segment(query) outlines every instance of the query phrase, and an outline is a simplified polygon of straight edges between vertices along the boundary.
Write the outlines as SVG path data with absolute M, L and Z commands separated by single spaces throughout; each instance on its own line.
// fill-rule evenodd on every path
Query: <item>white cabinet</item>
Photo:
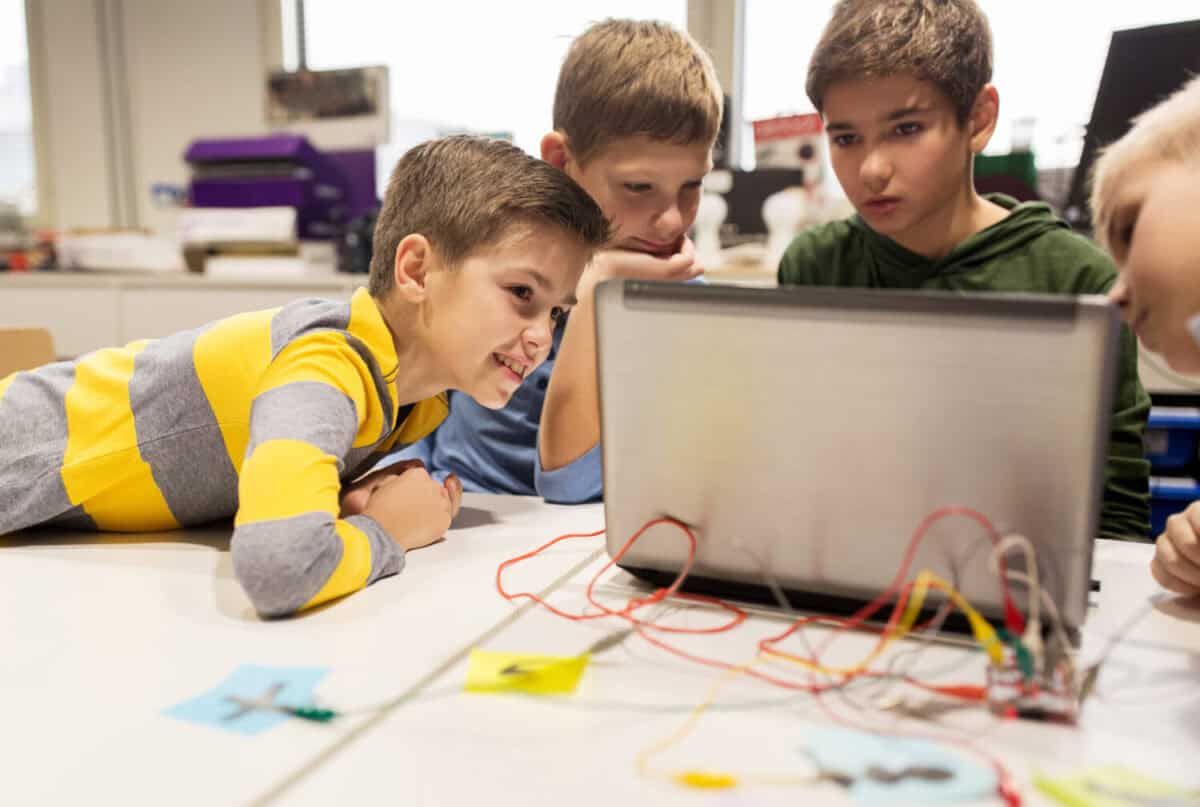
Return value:
M 201 275 L 138 276 L 55 273 L 17 274 L 0 272 L 0 326 L 44 327 L 50 330 L 60 357 L 73 357 L 89 351 L 145 338 L 157 338 L 241 312 L 276 307 L 305 296 L 348 301 L 357 287 L 366 283 L 366 275 L 345 275 L 268 283 L 260 281 L 211 280 Z

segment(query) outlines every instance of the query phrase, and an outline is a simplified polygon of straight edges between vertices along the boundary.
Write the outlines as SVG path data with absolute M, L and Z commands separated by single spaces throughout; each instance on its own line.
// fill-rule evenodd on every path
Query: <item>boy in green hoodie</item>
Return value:
M 1024 203 L 999 195 L 980 196 L 973 188 L 973 158 L 987 145 L 996 125 L 999 99 L 990 81 L 992 68 L 991 34 L 986 18 L 973 0 L 840 0 L 817 46 L 808 70 L 806 91 L 825 122 L 834 172 L 858 215 L 801 232 L 788 248 L 778 268 L 779 284 L 941 290 L 1097 294 L 1106 292 L 1116 279 L 1116 269 L 1101 248 L 1070 230 L 1044 203 Z M 1135 340 L 1123 327 L 1099 536 L 1120 539 L 1147 538 L 1149 465 L 1143 454 L 1143 437 L 1150 401 L 1138 379 Z

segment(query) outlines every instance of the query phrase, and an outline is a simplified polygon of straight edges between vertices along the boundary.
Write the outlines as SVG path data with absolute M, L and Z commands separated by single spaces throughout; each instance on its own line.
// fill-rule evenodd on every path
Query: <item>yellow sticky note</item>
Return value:
M 1135 807 L 1142 804 L 1175 803 L 1183 804 L 1198 795 L 1164 782 L 1144 775 L 1122 765 L 1111 765 L 1084 770 L 1071 775 L 1055 778 L 1039 774 L 1034 777 L 1034 785 L 1048 796 L 1069 807 Z
M 733 787 L 737 785 L 737 779 L 733 775 L 722 772 L 695 770 L 678 772 L 674 777 L 679 784 L 698 789 L 724 789 Z
M 574 692 L 591 656 L 587 655 L 564 657 L 511 653 L 502 653 L 473 649 L 470 655 L 464 690 L 471 692 L 491 693 L 500 692 L 522 692 L 536 694 L 565 694 Z

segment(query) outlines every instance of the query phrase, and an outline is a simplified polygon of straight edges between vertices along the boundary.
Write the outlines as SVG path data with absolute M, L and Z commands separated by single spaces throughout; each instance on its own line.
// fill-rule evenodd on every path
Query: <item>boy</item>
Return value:
M 412 442 L 430 432 L 445 417 L 445 389 L 458 389 L 490 407 L 501 407 L 548 354 L 554 323 L 573 301 L 575 286 L 594 249 L 607 241 L 607 223 L 595 202 L 564 174 L 505 143 L 457 136 L 424 144 L 404 154 L 393 172 L 377 227 L 368 290 L 358 290 L 349 304 L 305 299 L 277 309 L 238 315 L 189 332 L 102 351 L 0 380 L 0 534 L 43 523 L 120 531 L 156 531 L 236 515 L 231 548 L 235 572 L 259 614 L 278 617 L 346 594 L 402 569 L 405 551 L 428 544 L 443 535 L 459 503 L 462 488 L 453 478 L 440 485 L 419 468 L 365 482 L 339 502 L 339 488 L 395 444 Z
M 1110 295 L 1145 346 L 1161 353 L 1172 367 L 1183 372 L 1200 373 L 1200 227 L 1200 78 L 1193 79 L 1171 97 L 1138 117 L 1130 131 L 1104 151 L 1096 164 L 1091 202 L 1097 239 L 1113 254 L 1122 271 Z M 1164 533 L 1158 537 L 1151 569 L 1156 580 L 1167 589 L 1180 594 L 1200 595 L 1200 503 L 1193 503 L 1184 513 L 1169 517 Z
M 580 304 L 556 334 L 552 354 L 504 410 L 488 411 L 462 395 L 451 394 L 448 420 L 436 434 L 395 456 L 422 460 L 436 477 L 451 471 L 462 478 L 465 490 L 544 496 L 549 501 L 574 503 L 598 499 L 602 491 L 592 289 L 601 280 L 617 276 L 687 281 L 700 274 L 687 233 L 696 215 L 702 179 L 711 168 L 711 151 L 720 126 L 723 97 L 710 60 L 691 37 L 660 21 L 609 20 L 591 26 L 572 43 L 560 71 L 554 103 L 553 130 L 541 140 L 541 157 L 577 181 L 596 199 L 615 228 L 609 247 L 597 254 L 577 289 Z
M 973 187 L 972 164 L 992 136 L 998 112 L 998 94 L 990 82 L 992 64 L 990 28 L 973 0 L 844 0 L 838 3 L 810 62 L 806 90 L 825 122 L 834 172 L 858 215 L 809 230 L 797 236 L 779 262 L 779 284 L 1079 294 L 1106 292 L 1117 276 L 1111 262 L 1097 246 L 1075 234 L 1042 203 L 1019 204 L 1004 195 L 978 196 Z M 1149 469 L 1141 445 L 1150 402 L 1138 379 L 1135 340 L 1123 331 L 1100 531 L 1102 538 L 1147 538 Z

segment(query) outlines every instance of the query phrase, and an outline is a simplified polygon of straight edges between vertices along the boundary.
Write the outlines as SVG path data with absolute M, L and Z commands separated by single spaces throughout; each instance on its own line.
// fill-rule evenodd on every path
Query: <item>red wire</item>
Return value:
M 532 592 L 509 593 L 504 588 L 502 578 L 504 570 L 513 565 L 536 555 L 562 541 L 571 538 L 596 537 L 606 532 L 602 530 L 590 533 L 573 533 L 560 536 L 530 552 L 502 562 L 496 572 L 496 587 L 501 596 L 508 600 L 527 599 L 534 601 L 552 613 L 572 621 L 582 621 L 612 616 L 626 619 L 637 628 L 648 628 L 666 633 L 712 634 L 729 630 L 744 622 L 748 615 L 740 609 L 717 598 L 701 595 L 677 593 L 693 565 L 696 549 L 696 537 L 685 524 L 668 517 L 659 517 L 644 524 L 596 574 L 587 585 L 586 594 L 589 604 L 598 609 L 598 613 L 571 614 L 560 610 Z M 669 587 L 661 588 L 644 598 L 631 598 L 623 609 L 616 612 L 596 600 L 593 592 L 597 582 L 632 546 L 647 530 L 660 524 L 669 524 L 681 529 L 689 541 L 688 555 L 682 570 Z M 715 605 L 734 614 L 729 622 L 711 628 L 679 628 L 659 625 L 638 619 L 631 615 L 635 610 L 659 602 L 674 594 L 681 598 Z
M 759 650 L 801 661 L 802 659 L 774 649 L 774 645 L 782 641 L 808 624 L 816 621 L 835 622 L 841 624 L 826 640 L 819 650 L 825 650 L 841 633 L 860 626 L 886 603 L 897 592 L 908 573 L 917 549 L 935 523 L 946 517 L 957 515 L 966 516 L 976 521 L 985 528 L 994 546 L 999 543 L 1000 536 L 988 519 L 976 510 L 964 507 L 942 507 L 925 517 L 914 532 L 899 569 L 887 589 L 849 618 L 821 617 L 800 617 L 781 634 L 761 640 L 759 644 Z M 1024 618 L 1016 608 L 1010 593 L 1003 558 L 999 558 L 999 570 L 1005 609 L 1005 622 L 1010 631 L 1019 634 L 1024 631 Z M 893 629 L 901 614 L 903 601 L 901 598 L 888 621 L 885 631 Z M 911 587 L 911 583 L 902 590 L 902 599 Z
M 670 633 L 705 634 L 724 632 L 742 623 L 748 615 L 740 609 L 715 597 L 677 593 L 694 563 L 697 541 L 687 525 L 668 517 L 659 517 L 648 522 L 635 532 L 589 582 L 585 594 L 590 605 L 598 609 L 597 613 L 570 614 L 555 607 L 532 592 L 509 593 L 503 586 L 502 575 L 507 568 L 537 555 L 565 539 L 599 537 L 606 530 L 562 535 L 531 551 L 505 561 L 498 566 L 495 581 L 498 592 L 507 600 L 530 599 L 556 615 L 574 622 L 612 616 L 627 620 L 640 637 L 652 645 L 689 661 L 725 670 L 739 670 L 744 674 L 779 687 L 813 694 L 823 712 L 833 722 L 860 730 L 864 730 L 832 712 L 820 696 L 858 676 L 887 677 L 886 673 L 865 670 L 844 676 L 842 681 L 819 685 L 810 673 L 810 685 L 787 680 L 750 667 L 702 657 L 672 646 L 648 634 L 647 629 Z M 616 563 L 649 528 L 664 523 L 674 525 L 684 532 L 689 542 L 687 558 L 679 574 L 668 588 L 660 588 L 644 599 L 631 598 L 620 611 L 612 610 L 595 599 L 594 588 L 599 579 Z M 895 628 L 914 583 L 901 586 L 919 546 L 931 527 L 943 518 L 956 515 L 969 517 L 985 527 L 994 546 L 1001 539 L 991 522 L 978 511 L 964 507 L 944 507 L 933 512 L 918 525 L 907 549 L 900 568 L 887 589 L 849 618 L 826 616 L 800 617 L 780 635 L 761 640 L 758 644 L 760 651 L 793 659 L 819 664 L 820 651 L 808 660 L 774 649 L 774 645 L 814 622 L 828 622 L 838 626 L 819 650 L 823 650 L 839 635 L 855 627 L 881 633 L 879 643 Z M 639 608 L 659 602 L 672 595 L 687 599 L 713 604 L 735 614 L 728 623 L 709 628 L 679 628 L 648 623 L 631 615 Z M 997 773 L 999 794 L 1009 807 L 1019 807 L 1021 800 L 1007 769 L 999 759 L 964 742 L 963 747 L 987 761 Z M 978 686 L 929 684 L 905 675 L 901 680 L 913 686 L 947 696 L 978 701 L 986 699 L 986 689 Z M 1016 608 L 1009 589 L 1002 556 L 999 567 L 1007 628 L 1017 633 L 1024 631 L 1024 618 Z M 884 628 L 863 625 L 899 590 L 899 597 Z M 944 743 L 943 738 L 905 735 Z

